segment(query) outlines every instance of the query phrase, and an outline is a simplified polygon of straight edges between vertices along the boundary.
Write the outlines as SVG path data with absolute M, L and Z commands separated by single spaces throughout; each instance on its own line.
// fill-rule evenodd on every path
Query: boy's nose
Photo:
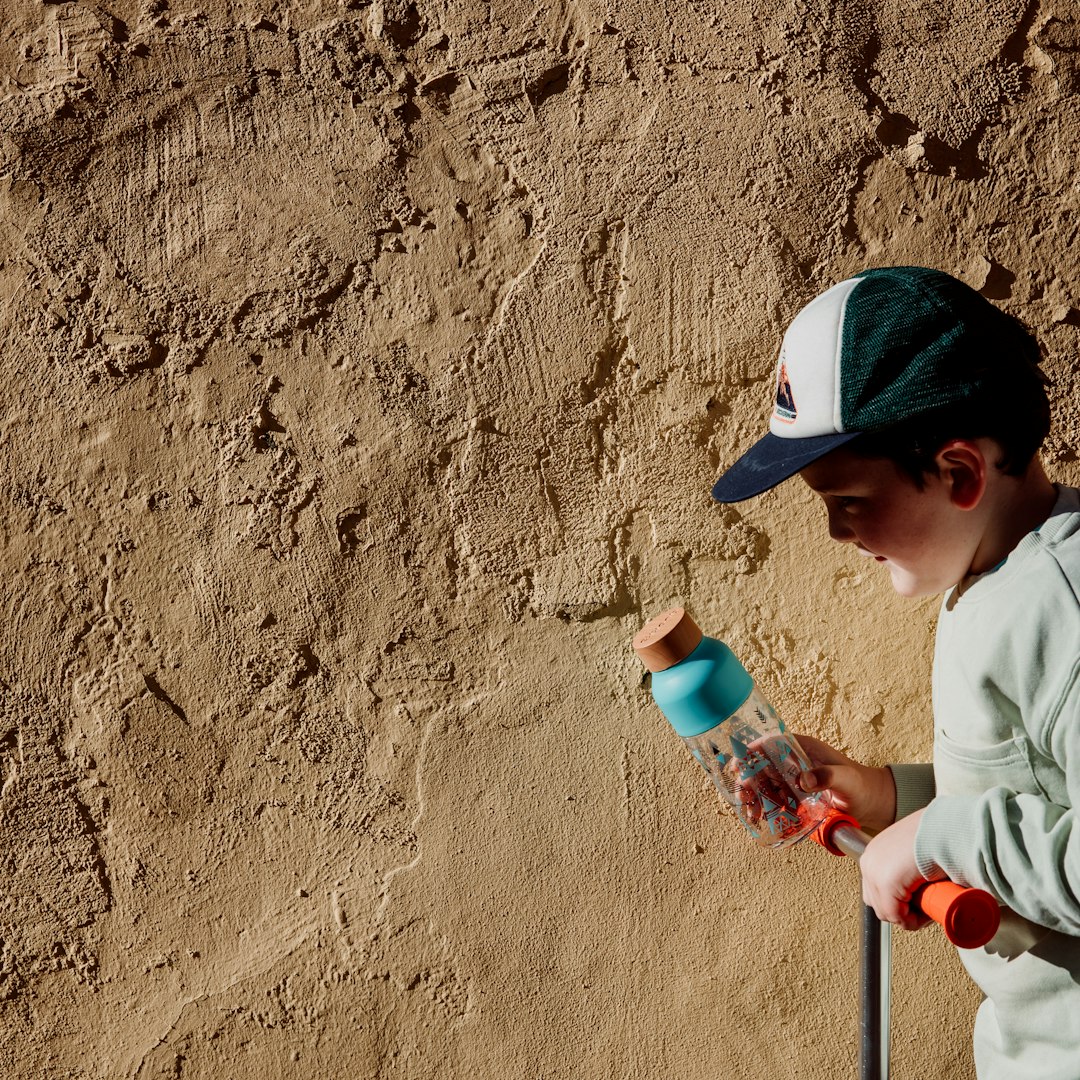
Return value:
M 834 507 L 828 507 L 828 524 L 829 534 L 832 539 L 839 542 L 852 542 L 855 538 L 855 534 L 843 517 L 840 511 Z

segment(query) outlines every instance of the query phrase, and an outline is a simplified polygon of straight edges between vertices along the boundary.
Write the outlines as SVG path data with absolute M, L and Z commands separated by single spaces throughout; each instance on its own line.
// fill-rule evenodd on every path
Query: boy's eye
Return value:
M 835 499 L 837 506 L 842 509 L 847 509 L 854 505 L 858 501 L 857 497 L 851 496 L 836 496 Z

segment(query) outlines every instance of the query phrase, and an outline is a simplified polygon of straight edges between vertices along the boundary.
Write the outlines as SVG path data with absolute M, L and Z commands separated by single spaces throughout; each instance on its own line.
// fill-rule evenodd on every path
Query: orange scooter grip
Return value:
M 963 887 L 951 881 L 939 881 L 926 884 L 918 889 L 910 901 L 924 913 L 942 926 L 949 941 L 960 948 L 971 949 L 985 945 L 996 935 L 1000 921 L 1000 907 L 992 895 L 982 889 Z
M 980 889 L 964 887 L 949 880 L 924 884 L 912 895 L 911 904 L 941 926 L 950 942 L 960 948 L 978 948 L 988 943 L 996 935 L 1000 921 L 1000 907 L 990 894 Z M 813 834 L 815 841 L 835 855 L 849 854 L 858 859 L 870 838 L 859 829 L 857 822 L 848 815 L 833 810 Z

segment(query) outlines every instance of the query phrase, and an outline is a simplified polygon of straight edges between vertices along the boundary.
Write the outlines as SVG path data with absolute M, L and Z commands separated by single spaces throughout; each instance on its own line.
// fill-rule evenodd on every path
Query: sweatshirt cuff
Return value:
M 946 877 L 962 885 L 973 885 L 971 866 L 973 855 L 977 856 L 982 838 L 978 801 L 964 796 L 936 797 L 921 816 L 915 839 L 915 861 L 921 875 L 929 881 Z
M 917 810 L 927 806 L 934 798 L 936 789 L 932 764 L 892 764 L 887 766 L 893 775 L 896 791 L 896 812 L 894 820 L 899 820 Z

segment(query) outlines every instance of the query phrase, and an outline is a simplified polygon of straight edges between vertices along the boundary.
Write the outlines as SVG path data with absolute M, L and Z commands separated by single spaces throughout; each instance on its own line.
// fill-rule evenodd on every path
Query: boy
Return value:
M 777 401 L 767 434 L 717 481 L 712 494 L 721 503 L 748 499 L 797 473 L 825 502 L 830 536 L 884 565 L 901 596 L 945 595 L 939 616 L 933 669 L 934 765 L 870 768 L 813 739 L 803 740 L 816 764 L 800 781 L 807 790 L 822 790 L 876 834 L 861 861 L 864 897 L 882 919 L 914 930 L 925 922 L 909 909 L 908 898 L 924 880 L 945 877 L 990 891 L 1004 906 L 1038 926 L 1025 951 L 1009 955 L 994 947 L 961 951 L 964 964 L 985 994 L 975 1025 L 975 1061 L 980 1080 L 1078 1080 L 1080 1076 L 1080 827 L 1073 812 L 1080 795 L 1080 491 L 1051 484 L 1037 456 L 1049 427 L 1049 410 L 1035 342 L 1019 323 L 957 280 L 932 269 L 897 267 L 867 271 L 826 291 L 798 314 L 785 334 L 777 369 Z

